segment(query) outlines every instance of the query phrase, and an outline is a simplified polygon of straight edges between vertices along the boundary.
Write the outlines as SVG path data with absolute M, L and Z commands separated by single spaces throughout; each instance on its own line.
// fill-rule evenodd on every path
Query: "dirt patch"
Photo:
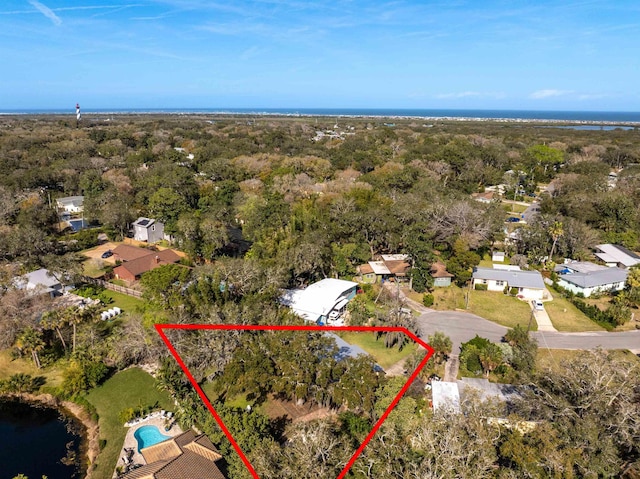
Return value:
M 106 258 L 101 258 L 102 254 L 109 250 L 113 250 L 119 244 L 111 242 L 107 242 L 96 247 L 82 252 L 83 255 L 91 259 L 97 259 L 110 264 L 115 264 L 115 260 L 113 256 Z
M 298 404 L 292 401 L 286 401 L 270 398 L 262 407 L 264 413 L 271 419 L 278 419 L 285 417 L 294 422 L 301 422 L 324 418 L 336 415 L 335 411 L 322 407 L 308 403 L 302 404 Z

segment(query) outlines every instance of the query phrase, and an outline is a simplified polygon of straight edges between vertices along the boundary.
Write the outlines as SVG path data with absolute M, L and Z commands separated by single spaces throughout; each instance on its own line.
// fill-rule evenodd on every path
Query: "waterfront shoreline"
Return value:
M 83 430 L 80 435 L 81 439 L 81 444 L 80 451 L 85 457 L 83 461 L 84 469 L 84 479 L 91 479 L 93 466 L 95 460 L 100 452 L 99 441 L 99 429 L 97 421 L 94 420 L 86 409 L 80 405 L 70 401 L 63 401 L 50 394 L 10 393 L 2 393 L 0 398 L 12 399 L 27 403 L 34 403 L 60 411 L 61 414 L 74 420 L 82 426 Z
M 429 110 L 375 110 L 337 109 L 333 110 L 313 109 L 254 109 L 148 109 L 105 109 L 87 110 L 83 112 L 84 117 L 172 116 L 179 117 L 193 117 L 198 116 L 240 118 L 254 117 L 297 118 L 328 118 L 370 120 L 391 120 L 472 122 L 521 123 L 542 123 L 559 124 L 640 126 L 640 112 L 525 111 L 495 110 Z M 50 116 L 75 117 L 75 111 L 53 109 L 46 110 L 0 111 L 0 117 L 25 117 Z

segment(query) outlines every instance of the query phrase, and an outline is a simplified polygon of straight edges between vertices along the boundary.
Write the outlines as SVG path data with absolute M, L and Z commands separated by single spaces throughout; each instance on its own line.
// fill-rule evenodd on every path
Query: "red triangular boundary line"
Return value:
M 156 324 L 155 328 L 214 418 L 252 475 L 254 479 L 260 479 L 253 467 L 229 431 L 205 394 L 164 332 L 165 329 L 199 330 L 233 330 L 240 331 L 244 330 L 263 331 L 335 331 L 372 332 L 402 332 L 426 350 L 427 354 L 392 401 L 390 405 L 374 425 L 371 431 L 360 445 L 336 479 L 343 479 L 357 459 L 399 401 L 434 353 L 434 349 L 405 328 L 397 327 L 320 326 L 292 325 L 237 325 L 233 324 L 215 325 L 189 324 Z

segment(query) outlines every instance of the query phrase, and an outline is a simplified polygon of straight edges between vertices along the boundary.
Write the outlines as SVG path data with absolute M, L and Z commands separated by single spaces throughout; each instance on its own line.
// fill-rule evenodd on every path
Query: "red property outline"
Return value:
M 205 394 L 164 332 L 165 329 L 197 330 L 277 331 L 339 331 L 366 332 L 402 332 L 426 350 L 427 354 L 392 401 L 390 405 L 374 425 L 371 431 L 360 445 L 336 479 L 343 479 L 364 449 L 378 430 L 431 357 L 435 351 L 430 346 L 405 328 L 399 327 L 314 326 L 298 325 L 227 325 L 173 324 L 156 324 L 155 327 L 158 333 L 180 366 L 202 400 L 254 478 L 260 479 L 249 461 L 229 431 Z

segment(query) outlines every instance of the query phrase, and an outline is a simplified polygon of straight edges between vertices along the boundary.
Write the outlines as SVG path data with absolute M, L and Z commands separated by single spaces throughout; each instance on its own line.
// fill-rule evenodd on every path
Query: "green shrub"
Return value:
M 476 283 L 474 287 L 475 290 L 480 291 L 487 291 L 488 289 L 488 285 L 486 284 Z
M 434 303 L 434 298 L 433 294 L 424 294 L 423 297 L 422 301 L 424 306 L 429 307 L 433 305 Z
M 513 287 L 509 290 L 509 294 L 512 296 L 516 296 L 518 293 L 518 288 L 514 287 Z

